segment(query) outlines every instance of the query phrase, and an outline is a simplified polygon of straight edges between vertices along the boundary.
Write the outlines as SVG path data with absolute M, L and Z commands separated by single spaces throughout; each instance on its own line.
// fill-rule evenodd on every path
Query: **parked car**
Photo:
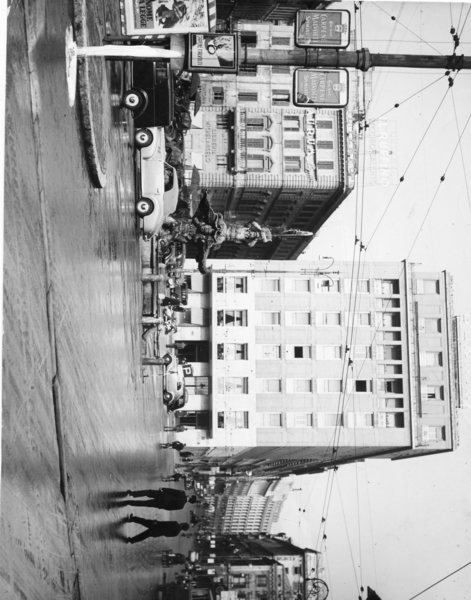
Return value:
M 135 144 L 140 151 L 138 175 L 138 198 L 136 204 L 136 211 L 143 220 L 143 230 L 144 238 L 148 239 L 159 233 L 164 222 L 176 209 L 178 201 L 179 187 L 176 169 L 165 162 L 165 136 L 163 127 L 154 127 L 147 129 L 138 129 L 135 133 Z
M 166 406 L 168 411 L 173 411 L 185 406 L 188 400 L 188 391 L 185 385 L 185 378 L 183 366 L 179 361 L 176 355 L 164 355 L 167 356 L 171 356 L 172 360 L 166 365 L 163 382 L 163 401 Z
M 122 105 L 132 111 L 136 128 L 163 127 L 168 125 L 174 120 L 174 80 L 170 65 L 146 60 L 135 60 L 130 63 L 132 84 L 131 88 L 125 91 Z

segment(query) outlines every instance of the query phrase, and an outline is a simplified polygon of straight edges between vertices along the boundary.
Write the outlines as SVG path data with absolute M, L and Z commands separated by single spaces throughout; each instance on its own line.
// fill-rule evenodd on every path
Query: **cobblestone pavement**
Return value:
M 153 539 L 132 547 L 123 544 L 123 536 L 139 530 L 122 523 L 127 508 L 112 506 L 113 494 L 131 488 L 159 487 L 159 477 L 173 470 L 174 452 L 158 451 L 158 442 L 167 439 L 161 430 L 167 419 L 161 402 L 160 367 L 149 377 L 141 378 L 140 354 L 141 268 L 137 226 L 134 210 L 133 155 L 128 133 L 132 129 L 127 115 L 119 106 L 125 67 L 120 62 L 95 64 L 90 73 L 97 143 L 107 182 L 103 189 L 94 188 L 87 164 L 79 103 L 69 108 L 65 72 L 65 30 L 74 20 L 74 3 L 57 0 L 13 0 L 8 18 L 5 203 L 2 473 L 1 502 L 0 598 L 30 599 L 80 598 L 90 600 L 154 598 L 154 585 L 162 580 L 159 552 L 165 547 L 185 551 L 191 540 Z M 118 31 L 118 2 L 87 2 L 90 39 L 99 42 L 106 28 Z M 184 520 L 188 511 L 168 513 L 145 508 L 134 514 Z

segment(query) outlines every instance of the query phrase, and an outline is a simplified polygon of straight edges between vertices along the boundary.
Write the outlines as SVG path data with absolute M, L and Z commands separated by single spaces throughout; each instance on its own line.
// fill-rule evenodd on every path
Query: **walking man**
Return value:
M 186 479 L 184 474 L 176 472 L 176 473 L 173 474 L 166 477 L 162 478 L 162 481 L 167 482 L 173 481 L 177 482 L 183 479 L 184 480 Z
M 186 503 L 194 504 L 197 500 L 196 496 L 187 497 L 185 491 L 172 488 L 161 488 L 157 490 L 145 490 L 133 491 L 129 490 L 127 494 L 134 498 L 145 497 L 151 498 L 146 500 L 125 500 L 117 505 L 121 506 L 126 505 L 148 507 L 158 508 L 168 510 L 178 510 L 183 509 Z
M 168 537 L 175 537 L 179 535 L 181 531 L 187 531 L 190 527 L 188 523 L 180 523 L 176 521 L 163 521 L 140 518 L 131 514 L 126 520 L 128 522 L 133 522 L 142 525 L 148 529 L 135 536 L 126 538 L 126 543 L 134 544 L 144 540 L 150 537 L 159 537 L 163 536 Z

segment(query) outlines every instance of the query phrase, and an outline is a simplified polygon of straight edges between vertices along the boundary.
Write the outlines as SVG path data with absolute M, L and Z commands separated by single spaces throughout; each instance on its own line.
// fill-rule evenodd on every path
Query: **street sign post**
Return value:
M 297 46 L 304 47 L 330 47 L 345 48 L 349 45 L 350 39 L 350 13 L 346 10 L 301 10 L 296 13 L 295 32 L 295 42 Z
M 346 106 L 348 103 L 348 71 L 345 69 L 307 69 L 301 68 L 294 71 L 294 86 L 293 101 L 296 106 L 305 107 L 324 107 L 337 108 Z

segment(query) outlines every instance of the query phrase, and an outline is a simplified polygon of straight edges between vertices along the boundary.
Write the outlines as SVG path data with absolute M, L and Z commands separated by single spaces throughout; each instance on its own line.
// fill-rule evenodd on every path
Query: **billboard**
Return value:
M 307 107 L 334 107 L 332 108 L 344 107 L 348 102 L 348 71 L 345 69 L 325 69 L 301 68 L 294 71 L 294 87 L 293 102 L 296 106 Z
M 237 55 L 238 44 L 235 34 L 190 34 L 189 38 L 188 59 L 188 70 L 193 71 L 223 73 L 236 73 L 238 68 Z
M 133 36 L 169 35 L 174 33 L 207 32 L 214 26 L 216 17 L 215 0 L 120 0 L 123 34 Z
M 346 10 L 301 10 L 296 13 L 295 34 L 295 41 L 296 45 L 304 47 L 331 47 L 344 48 L 348 46 L 350 41 L 350 13 Z

